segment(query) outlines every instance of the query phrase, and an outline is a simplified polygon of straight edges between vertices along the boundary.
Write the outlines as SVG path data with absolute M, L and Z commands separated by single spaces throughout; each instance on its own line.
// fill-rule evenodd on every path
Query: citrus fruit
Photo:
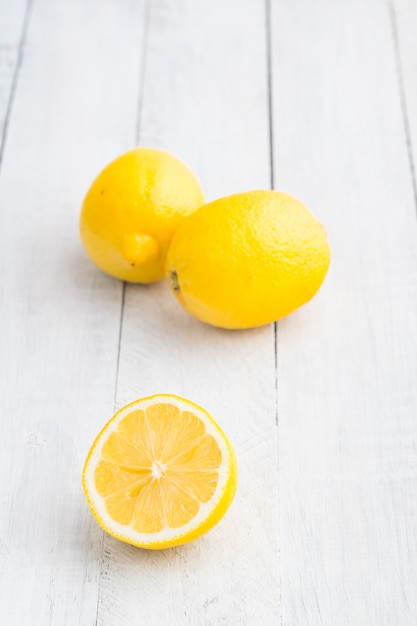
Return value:
M 226 436 L 212 417 L 202 408 L 185 399 L 171 395 L 156 395 L 135 401 L 119 410 L 104 427 L 92 445 L 83 470 L 83 488 L 92 513 L 102 528 L 116 538 L 139 547 L 151 549 L 162 549 L 186 543 L 199 537 L 220 520 L 233 500 L 237 481 L 237 467 L 234 452 Z
M 176 229 L 183 219 L 204 203 L 204 196 L 196 177 L 179 159 L 165 151 L 147 148 L 137 148 L 118 157 L 101 172 L 92 184 L 83 202 L 80 218 L 80 233 L 83 244 L 92 261 L 106 273 L 125 281 L 146 283 L 161 279 L 164 273 L 164 265 L 167 248 Z
M 330 262 L 330 251 L 325 230 L 302 203 L 289 195 L 274 191 L 252 191 L 219 199 L 202 207 L 184 222 L 173 237 L 167 256 L 166 273 L 172 289 L 181 305 L 193 316 L 215 326 L 233 329 L 257 327 L 282 318 L 311 299 L 322 284 Z

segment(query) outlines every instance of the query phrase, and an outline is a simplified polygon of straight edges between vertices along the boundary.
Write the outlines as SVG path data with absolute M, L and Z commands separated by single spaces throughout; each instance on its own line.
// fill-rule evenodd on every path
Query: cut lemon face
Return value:
M 226 436 L 212 417 L 202 408 L 185 399 L 171 395 L 157 395 L 138 400 L 120 409 L 103 428 L 92 445 L 84 466 L 82 482 L 87 501 L 96 520 L 105 531 L 118 539 L 142 548 L 161 549 L 184 544 L 199 537 L 211 528 L 221 519 L 233 500 L 237 482 L 237 466 L 234 452 Z

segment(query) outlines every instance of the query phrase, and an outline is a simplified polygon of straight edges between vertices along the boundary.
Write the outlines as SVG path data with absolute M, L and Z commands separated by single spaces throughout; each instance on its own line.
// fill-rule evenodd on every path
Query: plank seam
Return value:
M 142 110 L 146 60 L 146 53 L 148 45 L 148 36 L 150 20 L 151 6 L 151 0 L 147 0 L 144 13 L 144 34 L 142 48 L 142 63 L 140 64 L 139 81 L 139 90 L 135 129 L 134 136 L 135 144 L 138 145 L 140 136 L 140 122 Z M 127 284 L 124 280 L 123 284 L 120 316 L 119 329 L 118 348 L 116 366 L 115 388 L 114 395 L 114 410 L 116 410 L 117 390 L 118 390 L 119 374 L 121 347 L 122 335 Z
M 269 154 L 270 176 L 270 186 L 273 190 L 275 185 L 274 176 L 274 152 L 273 137 L 274 133 L 273 114 L 272 74 L 272 44 L 271 21 L 271 0 L 265 0 L 266 40 L 266 52 L 267 56 L 266 60 L 267 70 L 268 114 L 269 142 Z
M 119 373 L 120 361 L 121 345 L 123 326 L 123 321 L 125 304 L 126 288 L 126 282 L 123 282 L 122 287 L 122 291 L 120 313 L 119 324 L 118 345 L 116 363 L 115 383 L 114 396 L 114 400 L 113 405 L 114 411 L 116 410 L 117 390 L 118 389 Z
M 279 460 L 279 429 L 278 406 L 278 322 L 274 322 L 274 335 L 275 377 L 275 422 L 276 426 L 275 430 L 276 436 L 276 457 L 277 479 L 276 485 L 277 509 L 278 559 L 278 585 L 279 583 L 278 596 L 279 624 L 282 626 L 283 622 L 283 617 L 281 609 L 282 603 L 282 599 L 281 595 L 282 587 L 281 558 L 281 552 L 280 548 L 281 544 L 280 537 L 281 537 L 280 518 L 280 484 L 279 477 L 280 473 Z
M 388 0 L 388 6 L 393 42 L 396 73 L 401 105 L 401 109 L 406 143 L 413 193 L 415 207 L 417 212 L 417 189 L 416 172 L 413 155 L 413 149 L 406 96 L 404 78 L 402 67 L 396 14 L 394 4 L 392 0 Z
M 274 128 L 273 105 L 273 93 L 272 82 L 273 78 L 272 61 L 272 55 L 271 0 L 265 0 L 265 21 L 266 51 L 267 91 L 268 123 L 269 137 L 269 156 L 270 178 L 270 187 L 272 191 L 275 187 L 274 165 L 275 161 L 274 154 Z M 275 409 L 277 468 L 277 485 L 276 492 L 278 511 L 278 573 L 278 600 L 279 622 L 281 626 L 283 622 L 283 618 L 281 608 L 282 603 L 281 598 L 282 581 L 281 576 L 280 531 L 280 517 L 279 513 L 280 507 L 279 463 L 278 447 L 279 445 L 278 414 L 278 323 L 274 322 L 273 326 L 274 336 L 274 360 L 275 378 L 274 382 L 275 386 Z
M 33 0 L 27 0 L 20 40 L 19 43 L 17 56 L 8 103 L 7 104 L 3 132 L 0 143 L 0 165 L 2 162 L 6 143 L 13 105 L 17 89 L 21 68 L 23 62 L 24 52 L 27 36 L 31 12 L 32 12 Z
M 101 538 L 99 554 L 100 558 L 100 563 L 98 575 L 98 588 L 97 593 L 96 614 L 96 618 L 93 626 L 98 626 L 99 613 L 100 599 L 101 579 L 103 574 L 102 572 L 104 561 L 103 556 L 105 531 L 101 530 Z

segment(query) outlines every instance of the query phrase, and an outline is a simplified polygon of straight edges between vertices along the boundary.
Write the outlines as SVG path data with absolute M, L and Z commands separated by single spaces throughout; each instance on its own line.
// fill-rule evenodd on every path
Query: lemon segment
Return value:
M 160 549 L 182 544 L 197 538 L 215 525 L 222 517 L 232 502 L 236 490 L 237 476 L 236 460 L 232 447 L 222 430 L 208 413 L 188 400 L 170 395 L 160 395 L 137 400 L 118 411 L 99 434 L 90 450 L 83 471 L 83 488 L 92 513 L 102 528 L 114 537 L 137 546 L 150 549 Z

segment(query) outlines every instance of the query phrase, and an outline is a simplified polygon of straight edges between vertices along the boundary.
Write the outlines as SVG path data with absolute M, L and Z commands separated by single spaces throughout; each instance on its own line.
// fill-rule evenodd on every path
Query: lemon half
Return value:
M 237 481 L 237 465 L 233 448 L 218 424 L 205 410 L 186 399 L 171 395 L 156 395 L 135 401 L 119 410 L 102 429 L 91 447 L 83 470 L 82 483 L 89 506 L 99 525 L 107 532 L 118 539 L 142 548 L 159 549 L 180 545 L 198 538 L 220 521 L 234 498 Z

